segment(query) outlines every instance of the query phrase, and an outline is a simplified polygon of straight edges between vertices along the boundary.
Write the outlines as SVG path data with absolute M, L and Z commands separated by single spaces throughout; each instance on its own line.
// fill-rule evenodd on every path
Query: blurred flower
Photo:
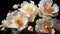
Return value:
M 2 20 L 2 24 L 0 25 L 1 30 L 5 30 L 5 28 L 12 28 L 12 33 L 16 34 L 16 33 L 18 33 L 24 29 L 26 33 L 26 29 L 25 28 L 27 28 L 28 29 L 28 31 L 33 31 L 34 30 L 35 33 L 42 34 L 42 33 L 47 33 L 47 34 L 54 34 L 55 32 L 54 28 L 57 30 L 60 30 L 60 20 L 57 20 L 57 19 L 52 19 L 52 17 L 54 17 L 58 15 L 58 11 L 59 11 L 59 6 L 56 4 L 55 3 L 53 4 L 53 1 L 52 0 L 41 0 L 38 5 L 38 8 L 37 5 L 35 5 L 34 1 L 30 1 L 31 2 L 23 1 L 23 3 L 21 3 L 21 5 L 20 4 L 15 4 L 15 5 L 13 5 L 13 8 L 15 11 L 12 12 L 11 10 L 7 15 L 6 19 Z M 36 21 L 35 17 L 39 18 L 42 17 L 43 18 Z M 36 21 L 36 26 L 34 22 Z M 38 13 L 39 17 L 38 16 L 36 16 Z M 35 30 L 33 29 L 33 27 L 35 28 Z M 31 26 L 28 26 L 28 25 L 31 25 Z M 33 22 L 32 24 L 31 22 Z M 18 29 L 19 31 L 17 31 Z M 16 10 L 15 9 L 16 9 Z M 35 21 L 34 21 L 35 20 Z M 33 26 L 33 27 L 32 26 Z M 35 27 L 34 26 L 35 26 Z M 28 27 L 28 28 L 27 27 Z M 35 31 L 36 30 L 36 31 Z
M 18 30 L 20 30 L 20 31 L 27 27 L 28 19 L 22 12 L 18 12 L 16 9 L 14 12 L 10 13 L 8 13 L 6 18 L 7 20 L 2 21 L 2 23 L 3 25 L 8 25 L 8 26 L 5 26 L 9 28 L 18 28 Z M 7 21 L 8 20 L 8 21 Z
M 50 32 L 54 24 L 54 20 L 50 19 L 51 20 L 47 19 L 40 19 L 36 21 L 36 24 L 35 29 L 37 32 L 48 33 Z
M 33 27 L 31 26 L 29 26 L 28 29 L 28 31 L 33 31 Z
M 36 16 L 38 11 L 37 7 L 32 0 L 31 2 L 30 0 L 30 3 L 26 2 L 28 1 L 23 1 L 22 5 L 21 3 L 21 8 L 17 9 L 20 11 L 24 13 L 25 13 L 26 16 L 29 17 L 29 21 L 32 22 L 33 22 Z
M 51 15 L 53 17 L 58 15 L 59 7 L 57 4 L 53 4 L 53 1 L 52 0 L 42 0 L 40 2 L 38 5 L 39 6 L 39 15 L 40 17 L 48 18 L 48 19 L 51 18 Z M 53 5 L 52 5 L 53 4 Z

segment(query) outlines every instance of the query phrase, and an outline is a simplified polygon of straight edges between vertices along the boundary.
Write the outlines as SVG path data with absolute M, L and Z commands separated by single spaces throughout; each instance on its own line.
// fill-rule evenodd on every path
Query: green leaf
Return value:
M 11 30 L 11 34 L 20 34 L 20 31 L 16 30 L 18 29 L 12 28 Z

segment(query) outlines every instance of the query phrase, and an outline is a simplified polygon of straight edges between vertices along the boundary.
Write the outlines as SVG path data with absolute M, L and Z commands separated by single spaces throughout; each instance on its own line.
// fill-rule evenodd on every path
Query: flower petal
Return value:
M 51 13 L 57 13 L 59 10 L 59 6 L 56 4 L 55 4 L 51 7 L 53 7 L 53 12 Z
M 33 27 L 31 26 L 29 26 L 28 29 L 28 31 L 33 31 Z

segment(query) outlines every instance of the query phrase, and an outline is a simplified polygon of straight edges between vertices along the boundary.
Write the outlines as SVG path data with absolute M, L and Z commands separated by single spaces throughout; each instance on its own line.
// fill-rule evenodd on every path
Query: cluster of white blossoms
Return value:
M 13 7 L 13 9 L 18 9 L 10 13 L 8 13 L 6 19 L 2 20 L 2 23 L 0 27 L 7 28 L 16 28 L 20 31 L 21 31 L 26 28 L 27 26 L 29 31 L 34 31 L 32 26 L 30 26 L 28 27 L 28 23 L 33 22 L 34 22 L 34 21 L 36 17 L 39 18 L 35 15 L 39 15 L 38 16 L 43 18 L 41 19 L 40 17 L 37 21 L 36 19 L 36 23 L 35 28 L 36 32 L 41 33 L 39 32 L 44 33 L 54 34 L 55 30 L 54 32 L 54 27 L 56 29 L 60 29 L 59 26 L 60 28 L 59 24 L 60 22 L 56 19 L 52 19 L 52 17 L 54 17 L 58 15 L 59 7 L 58 5 L 54 3 L 53 5 L 53 0 L 41 0 L 38 5 L 38 8 L 37 5 L 35 5 L 34 1 L 26 2 L 28 1 L 23 1 L 23 3 L 19 4 L 15 4 Z M 19 7 L 20 7 L 20 8 L 19 9 Z

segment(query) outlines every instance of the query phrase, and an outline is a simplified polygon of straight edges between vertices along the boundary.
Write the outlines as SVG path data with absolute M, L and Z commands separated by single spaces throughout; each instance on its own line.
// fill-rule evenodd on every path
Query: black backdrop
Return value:
M 1 25 L 1 21 L 6 18 L 7 14 L 9 11 L 10 10 L 14 9 L 11 7 L 15 4 L 20 4 L 24 1 L 28 1 L 29 3 L 29 0 L 0 0 L 0 23 Z M 57 6 L 58 4 L 60 8 L 60 0 L 53 0 L 53 2 L 57 4 Z M 37 4 L 38 4 L 40 0 L 33 0 L 37 6 Z M 60 12 L 59 10 L 59 15 L 57 16 L 55 17 L 60 20 Z M 4 33 L 7 34 L 7 33 L 10 34 L 11 33 L 10 30 Z M 59 30 L 58 32 L 57 30 L 55 34 L 59 34 Z M 4 32 L 0 31 L 1 34 L 4 34 L 2 33 Z M 31 32 L 30 34 L 32 34 Z M 22 31 L 22 33 L 23 33 L 23 32 Z M 25 33 L 24 32 L 24 34 L 25 34 Z

